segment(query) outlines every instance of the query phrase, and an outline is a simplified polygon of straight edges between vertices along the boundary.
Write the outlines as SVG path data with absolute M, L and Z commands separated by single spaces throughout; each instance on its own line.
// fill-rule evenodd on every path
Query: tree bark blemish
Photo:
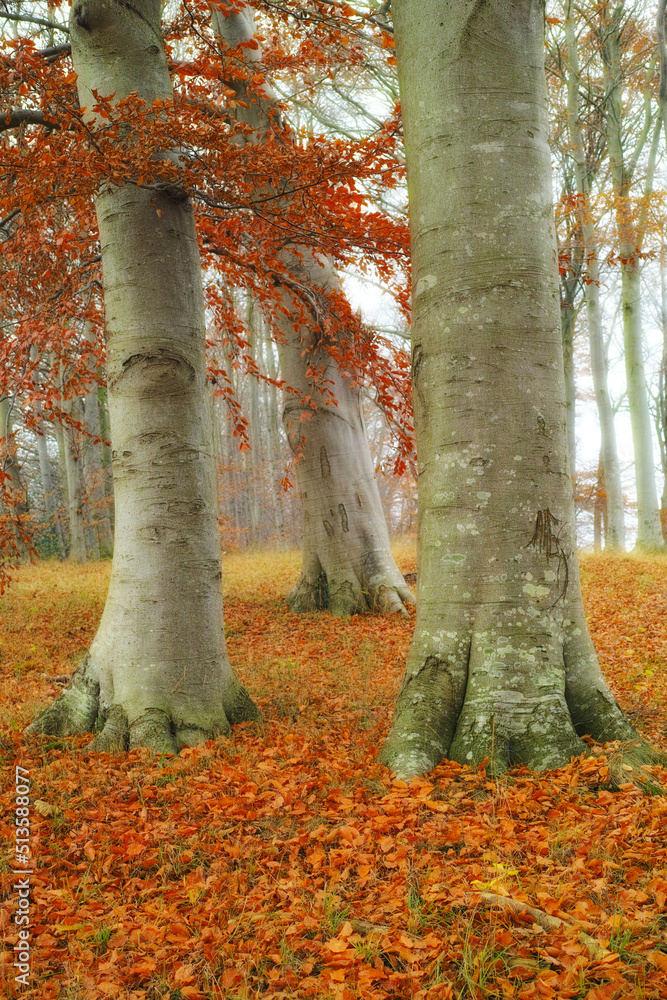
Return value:
M 160 349 L 152 353 L 133 355 L 123 361 L 120 373 L 109 381 L 109 388 L 115 394 L 128 393 L 137 398 L 151 398 L 181 394 L 196 383 L 195 367 L 182 355 L 172 350 Z
M 331 468 L 327 454 L 326 447 L 321 445 L 320 452 L 320 464 L 321 474 L 323 479 L 331 478 Z

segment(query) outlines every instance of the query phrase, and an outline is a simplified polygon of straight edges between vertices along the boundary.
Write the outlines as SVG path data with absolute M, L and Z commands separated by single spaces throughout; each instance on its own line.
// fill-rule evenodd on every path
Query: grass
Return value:
M 175 758 L 152 759 L 141 751 L 117 756 L 87 754 L 86 738 L 25 740 L 19 732 L 58 692 L 91 641 L 103 606 L 110 564 L 76 566 L 48 563 L 22 568 L 0 602 L 1 646 L 0 748 L 9 777 L 2 794 L 2 815 L 12 816 L 11 780 L 14 761 L 30 769 L 33 796 L 51 807 L 31 813 L 35 867 L 31 897 L 34 919 L 33 986 L 17 990 L 11 971 L 12 924 L 5 937 L 4 993 L 32 1000 L 91 1000 L 107 996 L 128 1000 L 255 1000 L 259 997 L 426 1000 L 550 997 L 664 1000 L 667 968 L 667 843 L 667 799 L 661 793 L 665 770 L 649 768 L 645 795 L 632 777 L 627 755 L 613 747 L 592 747 L 593 757 L 541 777 L 518 768 L 497 780 L 446 762 L 408 787 L 375 762 L 388 727 L 415 619 L 291 615 L 284 601 L 299 572 L 300 554 L 256 552 L 224 556 L 225 623 L 229 658 L 265 713 L 263 732 L 249 726 Z M 667 726 L 667 567 L 665 558 L 583 557 L 582 576 L 587 612 L 604 671 L 618 697 L 645 738 L 664 749 Z M 513 896 L 583 929 L 613 954 L 603 962 L 594 960 L 573 931 L 544 932 L 529 920 L 481 905 L 479 886 Z M 414 549 L 402 544 L 396 556 L 404 572 L 415 572 Z M 11 885 L 0 919 L 12 919 Z M 2 872 L 10 874 L 13 855 L 6 853 Z

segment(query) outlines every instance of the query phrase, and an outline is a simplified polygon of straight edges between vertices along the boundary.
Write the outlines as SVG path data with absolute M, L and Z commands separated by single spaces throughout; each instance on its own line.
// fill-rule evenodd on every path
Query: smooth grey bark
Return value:
M 284 491 L 281 481 L 283 477 L 280 473 L 281 465 L 281 441 L 279 425 L 280 423 L 277 386 L 272 383 L 264 383 L 264 407 L 266 426 L 268 464 L 270 481 L 272 485 L 273 514 L 277 545 L 279 549 L 284 549 L 286 545 L 284 502 Z M 277 360 L 274 354 L 274 346 L 270 336 L 265 335 L 263 342 L 264 363 L 269 376 L 275 382 L 278 378 Z
M 41 417 L 41 405 L 39 401 L 34 405 L 37 419 L 36 428 L 36 440 L 43 495 L 49 525 L 55 533 L 58 541 L 60 552 L 64 553 L 65 548 L 61 522 L 58 516 L 58 506 L 56 500 L 56 488 L 50 458 L 48 453 L 46 424 Z
M 113 482 L 112 461 L 110 442 L 110 433 L 106 386 L 100 386 L 97 391 L 98 399 L 98 408 L 99 426 L 101 438 L 100 451 L 100 459 L 103 473 L 104 491 L 109 507 L 109 520 L 112 533 L 114 528 Z
M 615 212 L 621 270 L 621 298 L 627 391 L 633 441 L 637 498 L 638 533 L 636 547 L 640 551 L 658 551 L 663 548 L 654 465 L 652 428 L 643 355 L 640 254 L 647 222 L 647 207 L 652 188 L 659 140 L 662 130 L 661 114 L 652 115 L 652 96 L 647 82 L 645 94 L 645 110 L 644 121 L 633 150 L 628 154 L 625 149 L 623 105 L 624 80 L 621 62 L 621 38 L 624 7 L 619 3 L 601 26 L 605 90 L 602 107 L 615 200 Z M 630 196 L 640 156 L 650 139 L 650 145 L 643 191 L 644 199 L 636 220 L 632 216 Z
M 127 182 L 119 187 L 103 186 L 96 199 L 101 248 L 105 302 L 108 388 L 116 509 L 116 537 L 109 591 L 99 629 L 68 690 L 29 727 L 31 732 L 72 733 L 101 729 L 91 746 L 103 750 L 140 746 L 170 752 L 228 730 L 230 723 L 258 717 L 257 710 L 232 672 L 225 650 L 222 608 L 220 545 L 206 383 L 204 306 L 193 208 L 185 192 L 143 189 Z M 81 106 L 91 109 L 95 103 L 93 91 L 119 100 L 135 91 L 147 104 L 171 97 L 171 86 L 161 32 L 159 0 L 134 0 L 132 6 L 108 0 L 77 0 L 72 8 L 69 27 Z M 92 129 L 97 122 L 90 109 L 85 115 Z
M 579 115 L 580 93 L 580 73 L 577 42 L 574 23 L 569 11 L 565 23 L 567 88 L 568 92 L 567 109 L 568 128 L 573 161 L 584 257 L 589 279 L 584 290 L 593 382 L 600 427 L 602 460 L 606 487 L 606 546 L 615 550 L 625 550 L 625 525 L 622 487 L 614 420 L 614 413 L 608 387 L 608 360 L 603 331 L 602 312 L 600 306 L 600 278 L 596 232 L 590 204 L 590 179 Z
M 585 749 L 579 733 L 606 740 L 637 737 L 602 677 L 584 618 L 574 535 L 574 510 L 568 464 L 545 84 L 543 5 L 537 0 L 489 0 L 485 4 L 439 0 L 394 0 L 393 11 L 407 155 L 413 272 L 413 371 L 419 483 L 418 600 L 416 628 L 392 725 L 380 758 L 403 778 L 429 770 L 445 756 L 472 766 L 489 757 L 493 772 L 515 762 L 538 768 L 558 767 Z
M 656 15 L 656 30 L 658 42 L 659 68 L 659 90 L 658 97 L 666 143 L 667 145 L 667 45 L 665 27 L 666 29 L 666 0 L 658 0 Z
M 285 339 L 278 344 L 282 377 L 299 395 L 288 396 L 283 409 L 283 425 L 295 459 L 295 471 L 304 520 L 302 575 L 289 599 L 293 611 L 304 612 L 326 609 L 332 614 L 349 615 L 369 610 L 382 613 L 405 612 L 404 603 L 414 603 L 414 598 L 397 567 L 393 557 L 368 442 L 360 389 L 351 377 L 345 377 L 330 354 L 307 335 L 291 317 L 299 314 L 297 302 L 287 290 L 283 297 L 288 315 L 280 314 L 275 320 Z M 333 265 L 302 249 L 291 263 L 290 270 L 310 293 L 326 295 L 341 288 Z M 308 366 L 317 367 L 337 403 L 326 405 L 308 374 Z M 303 398 L 314 396 L 315 410 Z M 309 366 L 303 364 L 306 350 Z
M 310 298 L 319 298 L 325 308 L 327 294 L 342 291 L 333 263 L 304 245 L 284 253 L 284 261 L 291 278 L 280 288 L 285 311 L 274 318 L 285 342 L 278 344 L 281 374 L 288 386 L 299 391 L 301 399 L 286 392 L 282 422 L 295 458 L 295 478 L 304 516 L 303 572 L 289 599 L 292 610 L 302 612 L 326 609 L 332 614 L 349 615 L 366 611 L 407 613 L 404 605 L 415 601 L 394 561 L 366 434 L 360 390 L 351 378 L 345 377 L 323 345 L 316 343 L 307 328 L 316 326 L 316 317 L 307 325 L 303 318 Z M 277 105 L 266 82 L 258 93 L 249 94 L 245 81 L 231 78 L 229 82 L 242 102 L 235 108 L 239 119 L 252 126 L 257 138 L 275 126 L 270 119 L 279 120 Z M 225 15 L 219 8 L 212 8 L 212 28 L 228 49 L 255 39 L 254 12 L 249 4 L 240 4 L 238 13 Z M 308 370 L 322 366 L 337 405 L 328 405 Z M 240 56 L 249 68 L 262 57 L 260 47 L 244 47 Z M 300 400 L 312 399 L 315 409 Z
M 99 403 L 97 390 L 96 389 L 86 395 L 84 402 L 84 411 L 86 430 L 90 437 L 85 441 L 84 458 L 85 475 L 90 496 L 90 514 L 93 528 L 97 536 L 98 556 L 109 557 L 113 554 L 113 537 L 104 486 L 104 471 L 102 465 L 100 434 Z
M 244 453 L 248 502 L 249 532 L 249 541 L 251 545 L 259 545 L 264 539 L 264 521 L 260 498 L 262 473 L 265 464 L 263 435 L 261 429 L 259 381 L 253 377 L 248 381 L 249 409 L 249 437 L 250 449 Z M 249 298 L 246 313 L 246 322 L 250 335 L 249 345 L 245 350 L 257 362 L 258 324 L 253 301 Z
M 48 452 L 47 441 L 47 431 L 48 425 L 43 416 L 43 408 L 41 400 L 37 399 L 34 403 L 36 441 L 42 488 L 49 527 L 53 530 L 56 536 L 60 553 L 65 554 L 65 544 L 61 521 L 58 515 L 58 503 L 56 497 L 56 489 L 51 462 Z M 31 361 L 38 362 L 39 356 L 37 347 L 33 345 L 30 353 Z M 37 382 L 41 382 L 38 365 L 37 364 Z
M 83 507 L 83 488 L 79 433 L 77 429 L 70 424 L 62 423 L 62 436 L 63 458 L 67 487 L 66 493 L 69 530 L 69 540 L 68 559 L 77 562 L 87 561 L 88 550 Z M 81 414 L 75 414 L 75 401 L 62 399 L 61 409 L 73 419 L 80 419 Z
M 574 344 L 573 344 L 577 313 L 568 297 L 561 301 L 560 313 L 564 366 L 565 395 L 566 415 L 566 429 L 569 471 L 573 481 L 576 474 L 576 387 L 574 357 Z
M 603 545 L 603 539 L 606 546 L 607 533 L 606 526 L 607 507 L 605 502 L 606 490 L 604 465 L 602 454 L 600 454 L 597 473 L 593 503 L 593 543 L 594 551 L 597 555 L 602 551 Z
M 28 508 L 27 495 L 16 456 L 16 450 L 11 418 L 13 401 L 9 396 L 0 396 L 0 470 L 4 473 L 3 498 L 13 529 L 13 535 L 16 557 L 21 561 L 27 561 L 30 556 L 27 541 L 28 528 L 27 523 Z

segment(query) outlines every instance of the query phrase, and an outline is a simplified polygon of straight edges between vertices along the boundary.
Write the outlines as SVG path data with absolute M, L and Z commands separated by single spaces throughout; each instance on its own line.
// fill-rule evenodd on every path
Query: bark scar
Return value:
M 141 11 L 125 0 L 116 0 L 118 6 L 122 7 L 133 13 L 143 21 L 148 26 L 151 31 L 160 41 L 161 45 L 163 41 L 161 35 L 156 30 L 154 25 L 144 15 Z
M 537 512 L 535 528 L 532 538 L 526 547 L 536 548 L 540 553 L 544 553 L 548 562 L 552 559 L 557 559 L 557 583 L 559 587 L 558 597 L 550 607 L 554 607 L 557 603 L 565 597 L 569 582 L 569 569 L 566 555 L 560 541 L 559 534 L 553 529 L 563 523 L 546 508 Z
M 331 470 L 325 446 L 322 446 L 320 450 L 320 460 L 321 474 L 323 479 L 330 478 L 331 476 Z
M 474 4 L 470 13 L 466 19 L 465 25 L 462 32 L 460 48 L 465 51 L 471 41 L 477 22 L 483 14 L 489 0 L 474 0 Z
M 86 5 L 82 3 L 76 6 L 73 11 L 73 18 L 78 27 L 86 31 L 91 30 L 87 18 L 87 10 Z

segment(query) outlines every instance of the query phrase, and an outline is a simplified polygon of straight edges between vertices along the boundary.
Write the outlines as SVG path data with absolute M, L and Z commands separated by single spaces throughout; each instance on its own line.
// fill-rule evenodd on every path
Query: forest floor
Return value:
M 102 609 L 110 565 L 69 566 L 50 562 L 23 568 L 0 602 L 0 748 L 7 777 L 2 791 L 0 824 L 8 845 L 0 860 L 7 885 L 0 912 L 4 940 L 3 995 L 27 998 L 169 1000 L 326 997 L 338 1000 L 552 997 L 610 1000 L 667 997 L 667 795 L 667 768 L 652 768 L 653 786 L 612 779 L 614 748 L 591 746 L 592 755 L 543 776 L 516 768 L 497 781 L 449 762 L 408 786 L 375 762 L 401 678 L 415 618 L 293 616 L 283 600 L 298 574 L 298 555 L 257 553 L 225 556 L 225 626 L 231 661 L 264 713 L 264 727 L 238 727 L 232 736 L 158 760 L 141 750 L 121 757 L 86 753 L 86 739 L 22 738 L 19 732 L 59 691 L 92 638 Z M 582 567 L 587 613 L 604 671 L 623 706 L 646 739 L 667 750 L 667 559 L 587 557 Z M 15 984 L 17 880 L 13 870 L 14 765 L 29 770 L 32 838 L 30 986 Z M 401 569 L 414 572 L 414 552 L 407 545 L 396 549 Z M 497 905 L 500 898 L 527 904 L 534 912 L 512 913 Z M 543 914 L 563 919 L 556 929 Z

